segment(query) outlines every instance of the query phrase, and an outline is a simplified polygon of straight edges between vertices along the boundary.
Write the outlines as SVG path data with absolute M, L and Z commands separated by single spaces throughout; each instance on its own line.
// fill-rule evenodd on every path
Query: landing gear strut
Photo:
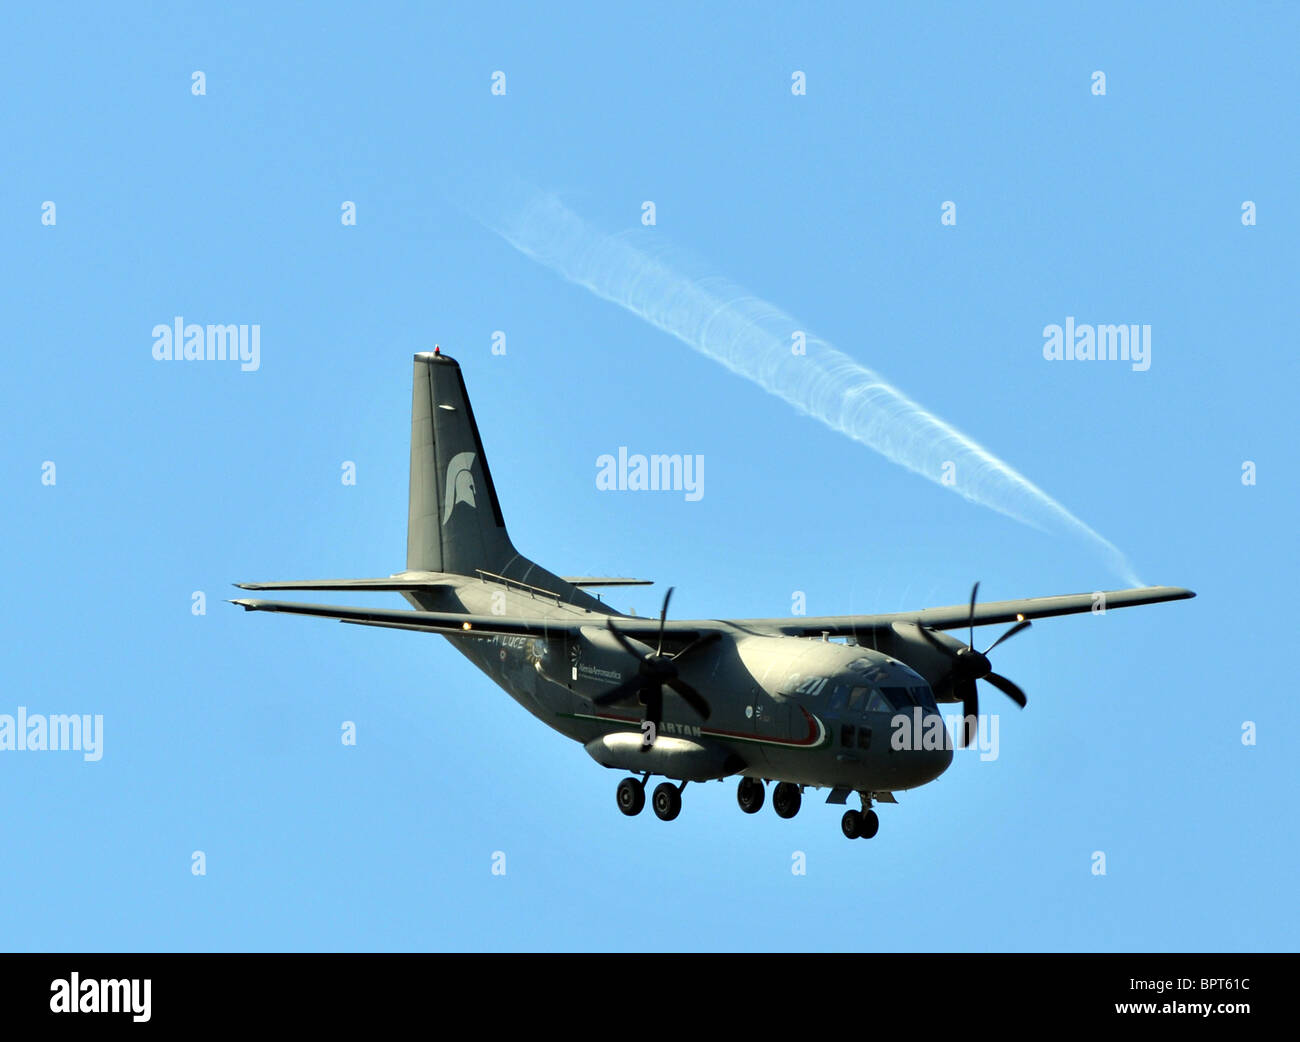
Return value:
M 738 803 L 743 812 L 747 814 L 753 814 L 760 810 L 763 805 L 765 797 L 765 790 L 762 783 L 757 779 L 746 777 L 741 779 L 737 793 Z
M 773 796 L 773 806 L 778 816 L 788 819 L 794 817 L 799 811 L 801 804 L 801 792 L 798 785 L 788 782 L 781 782 L 776 786 Z

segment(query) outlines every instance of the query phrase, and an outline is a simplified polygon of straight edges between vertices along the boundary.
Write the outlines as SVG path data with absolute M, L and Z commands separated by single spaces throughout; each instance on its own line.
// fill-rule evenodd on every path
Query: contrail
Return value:
M 694 280 L 628 242 L 626 235 L 607 235 L 585 222 L 551 195 L 535 193 L 515 214 L 483 221 L 518 250 L 573 282 L 622 307 L 830 427 L 866 445 L 891 460 L 973 501 L 1040 530 L 1064 532 L 1085 539 L 1132 586 L 1142 585 L 1122 551 L 1005 462 L 898 390 L 876 372 L 809 332 L 788 314 L 722 280 Z M 805 353 L 795 353 L 795 333 L 803 330 Z

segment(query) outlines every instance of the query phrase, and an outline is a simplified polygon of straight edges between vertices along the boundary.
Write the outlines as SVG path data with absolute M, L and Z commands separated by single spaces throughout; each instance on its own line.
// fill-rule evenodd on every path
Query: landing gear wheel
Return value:
M 640 813 L 645 803 L 645 795 L 644 786 L 640 780 L 633 777 L 622 779 L 617 788 L 616 796 L 619 809 L 625 815 L 634 816 Z
M 669 821 L 677 817 L 681 809 L 681 797 L 679 789 L 671 783 L 665 782 L 655 788 L 652 799 L 652 803 L 655 814 L 662 820 Z
M 738 803 L 743 812 L 747 814 L 753 814 L 760 810 L 763 805 L 765 797 L 765 791 L 761 782 L 756 779 L 746 777 L 740 781 L 737 793 Z
M 879 829 L 879 820 L 875 810 L 868 810 L 861 814 L 862 822 L 861 838 L 872 839 L 877 833 Z
M 841 826 L 843 834 L 849 839 L 855 839 L 862 835 L 863 827 L 863 816 L 860 811 L 850 810 L 842 815 Z
M 773 796 L 773 806 L 778 816 L 788 819 L 794 817 L 799 811 L 801 804 L 801 794 L 798 786 L 788 782 L 782 782 L 776 786 Z

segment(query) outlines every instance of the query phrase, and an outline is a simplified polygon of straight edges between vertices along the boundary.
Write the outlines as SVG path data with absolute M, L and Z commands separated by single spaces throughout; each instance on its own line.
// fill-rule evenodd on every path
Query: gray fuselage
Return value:
M 732 772 L 751 777 L 865 792 L 888 792 L 917 787 L 939 777 L 952 761 L 952 744 L 926 681 L 902 662 L 870 649 L 823 640 L 754 633 L 730 627 L 714 645 L 682 667 L 682 677 L 708 699 L 712 711 L 707 721 L 669 692 L 656 737 L 706 743 L 732 752 L 744 765 Z M 584 593 L 581 604 L 568 603 L 508 583 L 466 578 L 436 590 L 405 595 L 417 609 L 488 615 L 542 615 L 570 628 L 580 622 L 580 637 L 448 636 L 448 640 L 517 702 L 551 728 L 582 744 L 619 731 L 640 736 L 644 712 L 636 705 L 597 706 L 592 699 L 636 673 L 637 661 L 610 640 L 606 623 L 623 617 Z M 907 742 L 895 740 L 902 716 L 908 718 Z

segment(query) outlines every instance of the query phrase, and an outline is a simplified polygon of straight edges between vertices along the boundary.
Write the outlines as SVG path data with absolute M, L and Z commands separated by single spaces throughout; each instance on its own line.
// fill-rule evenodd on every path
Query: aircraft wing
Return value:
M 610 619 L 627 636 L 652 643 L 660 629 L 659 619 L 560 610 L 549 616 L 521 617 L 350 607 L 253 599 L 235 599 L 230 602 L 249 610 L 322 617 L 346 623 L 462 636 L 493 637 L 500 635 L 550 637 L 577 634 L 583 627 L 604 626 Z M 919 623 L 937 631 L 967 627 L 971 616 L 969 603 L 888 614 L 724 620 L 670 620 L 663 626 L 666 637 L 689 641 L 707 632 L 728 631 L 810 637 L 822 635 L 867 638 L 875 630 L 886 630 L 895 623 Z M 976 604 L 973 623 L 978 626 L 1092 611 L 1100 595 L 1087 593 Z M 1193 591 L 1175 587 L 1147 587 L 1104 592 L 1106 610 L 1194 597 Z
M 619 616 L 609 616 L 585 612 L 560 612 L 548 617 L 522 617 L 349 607 L 253 599 L 232 599 L 231 602 L 247 610 L 314 616 L 354 624 L 474 637 L 519 636 L 556 637 L 577 633 L 582 627 L 603 626 L 612 618 L 621 632 L 635 639 L 652 640 L 659 631 L 659 619 Z M 674 637 L 689 638 L 699 635 L 704 629 L 693 624 L 668 623 Z M 704 628 L 721 628 L 717 623 L 705 624 Z
M 888 629 L 893 623 L 918 623 L 932 629 L 941 630 L 964 628 L 971 622 L 970 604 L 965 604 L 888 614 L 734 620 L 731 625 L 743 630 L 774 631 L 791 636 L 837 636 L 860 637 L 878 629 Z M 1111 591 L 1002 601 L 975 604 L 974 625 L 978 626 L 1044 618 L 1092 611 L 1095 604 L 1104 603 L 1106 610 L 1194 597 L 1195 593 L 1185 588 L 1158 586 Z

